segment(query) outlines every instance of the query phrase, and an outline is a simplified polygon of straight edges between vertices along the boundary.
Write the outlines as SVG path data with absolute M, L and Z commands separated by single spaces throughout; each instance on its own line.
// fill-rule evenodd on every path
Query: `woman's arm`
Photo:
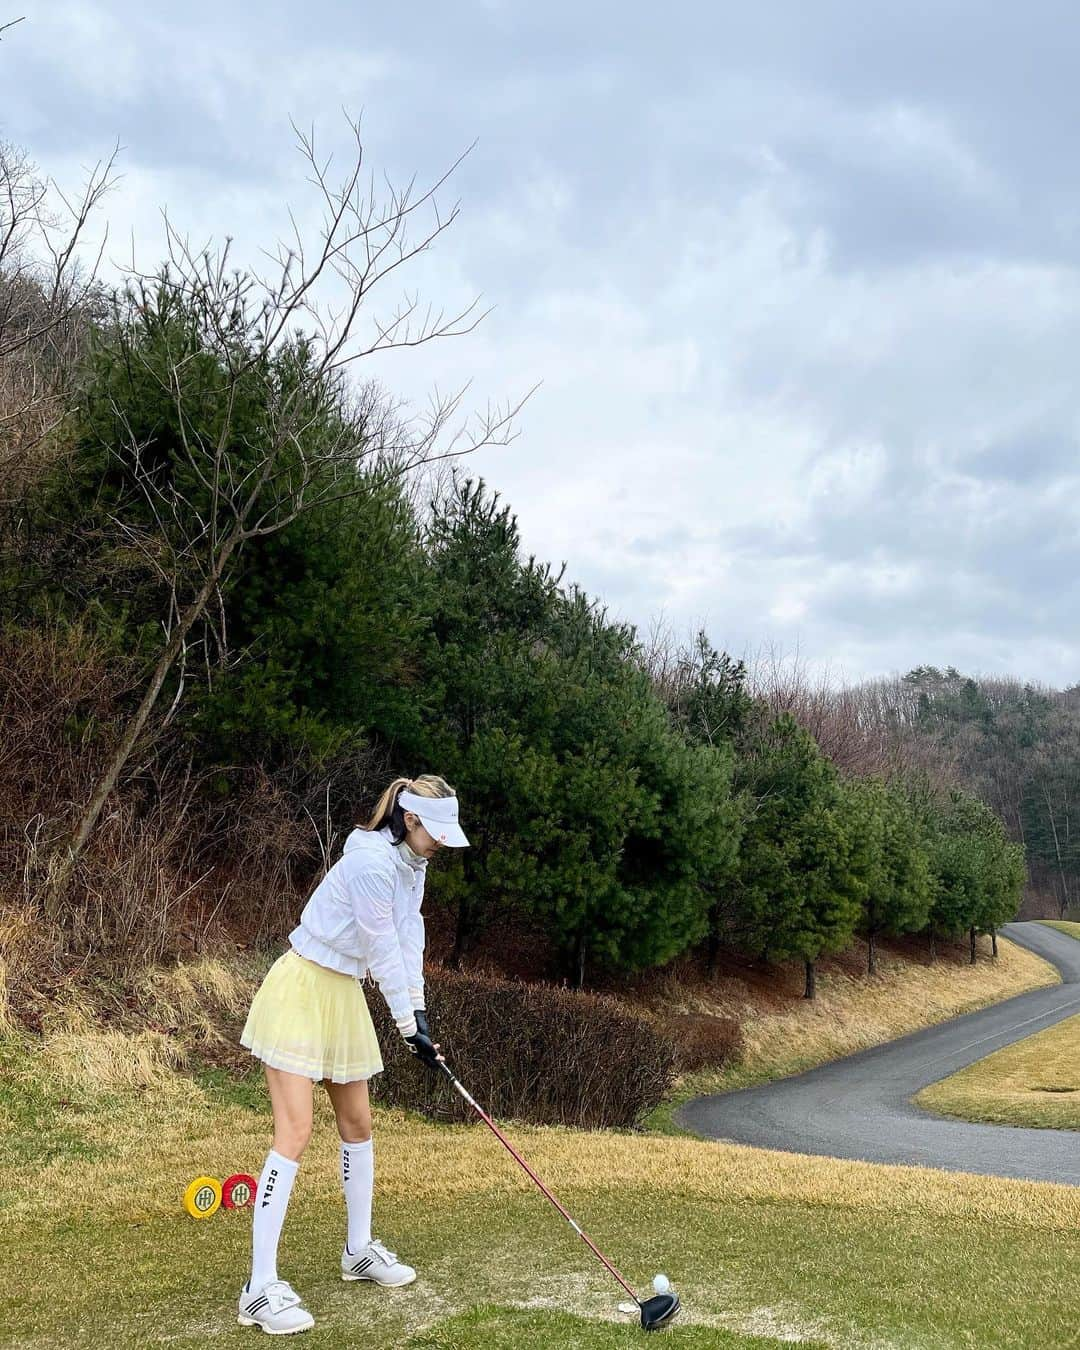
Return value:
M 420 907 L 423 893 L 423 880 L 418 885 L 415 901 L 402 917 L 398 930 L 399 942 L 406 973 L 412 1009 L 425 1009 L 425 999 L 423 969 L 423 960 L 426 938 L 424 921 Z
M 377 982 L 399 1030 L 404 1037 L 415 1034 L 417 1030 L 405 961 L 393 917 L 393 901 L 395 882 L 393 867 L 391 862 L 384 868 L 380 866 L 368 867 L 351 872 L 347 883 L 354 919 L 365 938 L 368 949 L 368 965 Z

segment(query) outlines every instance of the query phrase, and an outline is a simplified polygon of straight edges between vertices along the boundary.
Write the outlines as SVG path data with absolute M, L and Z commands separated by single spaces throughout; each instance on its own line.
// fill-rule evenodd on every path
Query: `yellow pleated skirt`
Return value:
M 266 1065 L 316 1080 L 327 1079 L 338 1084 L 368 1078 L 383 1070 L 383 1061 L 362 985 L 352 976 L 334 971 L 304 958 L 290 947 L 277 959 L 264 978 L 251 1003 L 239 1042 Z

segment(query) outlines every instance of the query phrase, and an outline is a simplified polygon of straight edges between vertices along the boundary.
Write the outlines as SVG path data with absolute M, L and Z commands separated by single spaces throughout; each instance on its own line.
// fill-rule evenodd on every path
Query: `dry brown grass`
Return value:
M 90 1094 L 128 1087 L 178 1088 L 175 1071 L 195 1061 L 249 1066 L 249 1056 L 236 1044 L 238 1031 L 262 973 L 263 962 L 246 954 L 209 955 L 172 966 L 153 966 L 125 975 L 103 961 L 63 970 L 47 962 L 34 963 L 35 944 L 40 938 L 42 924 L 30 908 L 12 908 L 0 914 L 0 1036 L 23 1036 L 29 1026 L 38 1034 L 26 1041 L 37 1046 L 34 1072 L 56 1085 L 76 1086 Z
M 1046 925 L 1080 940 L 1080 922 L 1064 920 L 1048 920 Z
M 256 961 L 238 958 L 227 961 L 215 956 L 206 956 L 171 967 L 152 967 L 144 970 L 134 983 L 134 996 L 149 1018 L 173 1033 L 183 1034 L 188 1044 L 198 1047 L 220 1044 L 225 1037 L 222 1025 L 222 1016 L 243 1020 L 261 974 L 261 965 Z
M 140 1030 L 102 1027 L 82 995 L 73 991 L 45 1018 L 43 1041 L 21 1058 L 21 1073 L 77 1094 L 88 1106 L 104 1094 L 120 1093 L 121 1104 L 93 1116 L 93 1143 L 106 1152 L 95 1164 L 96 1206 L 134 1216 L 172 1211 L 185 1181 L 202 1171 L 218 1174 L 257 1166 L 269 1143 L 270 1114 L 214 1103 L 195 1082 L 174 1072 L 192 1048 L 221 1041 L 220 1009 L 240 1017 L 258 980 L 258 965 L 206 958 L 176 969 L 147 971 L 140 993 Z M 1080 1189 L 835 1161 L 698 1141 L 518 1125 L 512 1132 L 532 1162 L 557 1187 L 624 1187 L 627 1177 L 646 1172 L 652 1186 L 693 1199 L 725 1202 L 788 1198 L 811 1203 L 958 1217 L 969 1214 L 1003 1223 L 1066 1230 L 1080 1225 Z M 914 1021 L 927 1006 L 940 1016 L 964 999 L 981 1001 L 1049 981 L 1049 966 L 1004 941 L 997 967 L 982 962 L 955 986 L 958 969 L 890 970 L 871 997 L 865 1022 L 857 1018 L 857 1005 L 868 993 L 860 981 L 827 981 L 818 1004 L 753 1017 L 744 995 L 728 989 L 722 1008 L 749 1016 L 754 1055 L 778 1055 L 797 1030 L 817 1052 L 864 1043 Z M 436 1126 L 389 1108 L 377 1110 L 381 1195 L 435 1205 L 478 1191 L 514 1191 L 530 1184 L 514 1169 L 500 1165 L 488 1132 L 469 1126 Z M 12 1198 L 11 1218 L 60 1213 L 74 1202 L 86 1175 L 78 1160 L 58 1159 L 31 1176 L 0 1174 L 0 1187 Z M 319 1121 L 308 1176 L 331 1199 L 339 1188 L 333 1120 L 323 1092 L 315 1094 Z M 825 1007 L 839 1017 L 838 1029 L 828 1033 L 823 1025 Z M 427 1165 L 437 1149 L 439 1168 Z
M 964 1119 L 1033 1127 L 1080 1130 L 1080 1016 L 1074 1016 L 1044 1031 L 1001 1050 L 922 1091 L 915 1100 L 924 1107 Z
M 259 978 L 254 967 L 207 957 L 171 968 L 147 968 L 120 997 L 126 1012 L 117 1025 L 102 1024 L 102 1004 L 78 984 L 68 988 L 42 1018 L 43 1037 L 38 1055 L 40 1068 L 47 1078 L 70 1087 L 99 1092 L 127 1087 L 154 1088 L 168 1093 L 183 1090 L 175 1070 L 189 1065 L 194 1057 L 211 1059 L 216 1048 L 233 1048 L 230 1019 L 243 1018 Z
M 681 1073 L 704 1069 L 718 1069 L 741 1057 L 743 1042 L 741 1024 L 733 1017 L 721 1017 L 699 1012 L 673 1012 L 664 1017 L 661 1024 L 676 1046 L 676 1066 Z
M 17 989 L 24 986 L 27 980 L 27 970 L 32 958 L 35 924 L 31 906 L 14 903 L 0 908 L 0 1034 L 13 1032 L 17 1024 L 15 1002 Z
M 126 1085 L 159 1085 L 176 1069 L 200 1061 L 247 1069 L 250 1057 L 237 1043 L 238 1032 L 266 963 L 256 955 L 226 949 L 171 966 L 149 966 L 121 980 L 87 982 L 78 970 L 37 991 L 33 1017 L 25 1007 L 26 979 L 10 982 L 9 973 L 30 961 L 37 928 L 32 911 L 12 908 L 0 918 L 0 1029 L 29 1024 L 45 1033 L 42 1065 L 56 1078 L 103 1090 Z M 704 1014 L 741 1023 L 745 1049 L 739 1062 L 721 1072 L 735 1081 L 778 1074 L 833 1058 L 1029 989 L 1057 982 L 1056 972 L 1038 958 L 1002 938 L 998 962 L 923 965 L 894 958 L 876 979 L 840 969 L 827 970 L 820 976 L 818 1000 L 765 998 L 750 983 L 731 977 L 712 983 L 666 980 L 648 1000 L 661 1015 Z
M 561 1127 L 515 1126 L 511 1135 L 540 1174 L 556 1188 L 625 1189 L 629 1177 L 645 1178 L 652 1189 L 694 1201 L 727 1204 L 781 1199 L 894 1214 L 982 1219 L 1004 1226 L 1066 1232 L 1080 1228 L 1080 1188 L 812 1158 L 700 1141 L 569 1130 Z M 122 1043 L 132 1064 L 143 1063 L 148 1082 L 139 1089 L 134 1068 L 126 1076 L 132 1088 L 86 1124 L 104 1154 L 94 1162 L 94 1206 L 101 1217 L 124 1215 L 127 1221 L 176 1212 L 184 1184 L 202 1172 L 223 1176 L 235 1170 L 257 1168 L 269 1146 L 270 1113 L 213 1103 L 199 1086 L 165 1071 L 158 1046 L 118 1034 L 103 1047 L 100 1033 L 69 1029 L 50 1037 L 23 1071 L 68 1080 L 79 1074 L 85 1100 L 96 1091 L 91 1083 L 121 1080 Z M 431 1125 L 388 1108 L 376 1112 L 381 1203 L 437 1206 L 464 1198 L 528 1190 L 532 1184 L 505 1159 L 484 1127 Z M 56 1217 L 85 1205 L 86 1167 L 81 1159 L 64 1157 L 34 1169 L 0 1169 L 0 1189 L 7 1193 L 9 1219 Z M 326 1095 L 318 1092 L 316 1138 L 305 1160 L 305 1183 L 314 1201 L 336 1202 L 340 1187 L 336 1135 Z
M 133 1034 L 108 1029 L 104 1030 L 75 1015 L 69 1015 L 68 1020 L 49 1037 L 41 1052 L 42 1077 L 69 1091 L 83 1093 L 90 1082 L 102 1089 L 135 1088 L 152 1088 L 165 1094 L 175 1092 L 177 1085 L 175 1070 L 183 1061 L 183 1049 L 177 1041 L 159 1032 L 149 1030 Z

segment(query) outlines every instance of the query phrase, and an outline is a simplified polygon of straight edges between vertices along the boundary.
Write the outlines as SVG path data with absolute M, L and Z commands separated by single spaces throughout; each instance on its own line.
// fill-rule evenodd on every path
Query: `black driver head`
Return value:
M 648 1331 L 656 1330 L 670 1323 L 679 1311 L 681 1305 L 677 1293 L 671 1292 L 653 1296 L 642 1302 L 640 1306 L 642 1328 Z

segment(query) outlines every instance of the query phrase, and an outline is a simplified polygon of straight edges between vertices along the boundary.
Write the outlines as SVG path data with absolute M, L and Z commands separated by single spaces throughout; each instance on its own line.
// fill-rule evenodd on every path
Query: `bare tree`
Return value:
M 436 392 L 424 412 L 407 418 L 369 383 L 354 393 L 347 374 L 358 363 L 378 352 L 415 346 L 470 332 L 482 318 L 475 301 L 451 315 L 422 307 L 417 296 L 406 294 L 388 316 L 368 315 L 369 294 L 431 246 L 457 218 L 459 205 L 442 212 L 435 197 L 464 156 L 427 188 L 418 192 L 414 179 L 402 189 L 363 180 L 364 153 L 358 123 L 349 123 L 354 150 L 345 176 L 334 182 L 311 133 L 295 133 L 323 217 L 314 238 L 306 237 L 290 212 L 292 235 L 265 254 L 266 272 L 231 268 L 228 247 L 195 249 L 166 219 L 168 261 L 157 274 L 139 273 L 132 264 L 130 284 L 116 302 L 112 325 L 126 362 L 138 363 L 171 399 L 189 490 L 179 487 L 180 474 L 162 473 L 150 446 L 126 431 L 118 408 L 119 442 L 114 448 L 152 513 L 154 529 L 128 532 L 132 546 L 141 550 L 168 592 L 165 641 L 138 706 L 66 842 L 52 856 L 45 888 L 46 909 L 55 918 L 81 852 L 140 737 L 175 665 L 185 668 L 190 634 L 197 623 L 217 625 L 217 642 L 224 651 L 222 584 L 247 541 L 280 532 L 299 517 L 431 464 L 511 441 L 514 419 L 524 401 L 463 417 L 464 387 L 446 396 Z M 209 425 L 192 390 L 205 371 L 182 334 L 163 365 L 148 361 L 141 339 L 148 315 L 160 315 L 163 306 L 181 311 L 197 331 L 198 356 L 212 355 L 219 383 L 214 404 L 225 412 Z M 261 391 L 259 435 L 246 430 L 239 411 L 253 380 Z
M 26 155 L 13 146 L 0 142 L 0 484 L 4 499 L 11 500 L 31 474 L 41 448 L 58 428 L 70 409 L 73 372 L 95 293 L 97 275 L 108 232 L 93 244 L 88 238 L 90 218 L 115 181 L 116 151 L 93 167 L 78 190 L 72 194 L 41 174 Z

